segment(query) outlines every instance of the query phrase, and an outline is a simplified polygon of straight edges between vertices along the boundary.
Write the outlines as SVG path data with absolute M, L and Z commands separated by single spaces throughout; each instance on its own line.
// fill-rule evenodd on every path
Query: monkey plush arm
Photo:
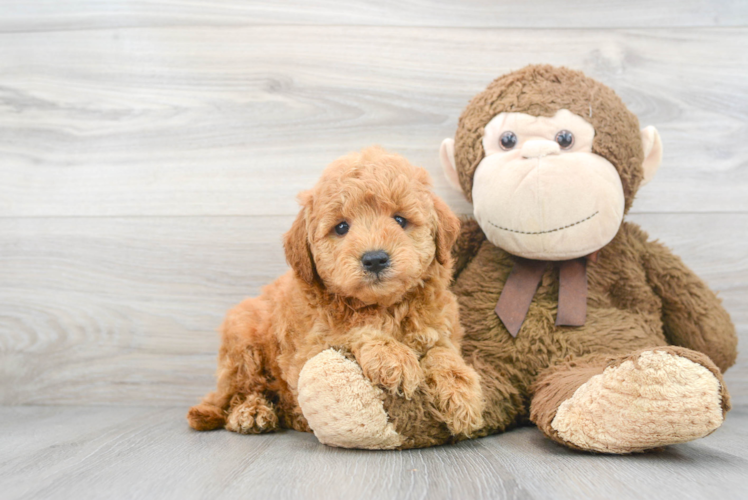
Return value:
M 665 336 L 671 344 L 688 348 L 707 354 L 723 372 L 734 364 L 736 358 L 737 335 L 728 313 L 721 305 L 721 301 L 711 289 L 665 246 L 657 242 L 646 241 L 643 259 L 649 284 L 662 299 L 662 319 Z
M 461 224 L 460 233 L 452 249 L 452 256 L 454 261 L 453 268 L 453 279 L 456 279 L 462 271 L 469 263 L 476 254 L 481 245 L 486 239 L 485 235 L 475 219 L 465 216 L 461 218 Z

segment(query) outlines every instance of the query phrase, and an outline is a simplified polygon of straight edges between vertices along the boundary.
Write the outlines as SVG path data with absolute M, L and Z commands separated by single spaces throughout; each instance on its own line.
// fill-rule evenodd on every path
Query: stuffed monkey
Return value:
M 474 98 L 461 115 L 454 141 L 446 139 L 440 155 L 448 179 L 473 203 L 475 218 L 463 223 L 461 234 L 453 250 L 455 261 L 453 292 L 457 295 L 464 329 L 463 356 L 479 373 L 485 399 L 484 426 L 471 437 L 480 437 L 532 422 L 549 438 L 569 448 L 607 453 L 637 452 L 707 436 L 720 426 L 731 404 L 721 373 L 735 362 L 737 338 L 733 324 L 715 294 L 666 247 L 652 240 L 635 224 L 624 220 L 639 187 L 651 180 L 661 161 L 662 147 L 655 127 L 639 128 L 638 120 L 611 89 L 577 71 L 544 65 L 530 66 L 500 77 Z M 364 378 L 358 365 L 334 351 L 326 351 L 306 363 L 299 384 L 299 400 L 310 425 L 322 442 L 335 446 L 371 448 L 404 448 L 429 446 L 457 440 L 437 418 L 439 410 L 421 391 L 409 399 L 382 391 Z

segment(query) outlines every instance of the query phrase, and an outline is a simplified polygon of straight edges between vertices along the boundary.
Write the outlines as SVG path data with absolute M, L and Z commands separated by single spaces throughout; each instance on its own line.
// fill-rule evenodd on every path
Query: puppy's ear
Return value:
M 304 192 L 299 195 L 299 200 L 303 206 L 292 225 L 291 229 L 284 234 L 284 247 L 287 262 L 300 279 L 311 285 L 315 279 L 315 270 L 313 257 L 308 237 L 307 218 L 307 213 L 311 209 L 312 199 L 311 193 Z
M 436 259 L 440 264 L 445 265 L 451 257 L 451 250 L 459 234 L 461 224 L 459 219 L 442 199 L 432 193 L 432 197 L 437 218 L 437 223 L 435 239 L 436 245 Z

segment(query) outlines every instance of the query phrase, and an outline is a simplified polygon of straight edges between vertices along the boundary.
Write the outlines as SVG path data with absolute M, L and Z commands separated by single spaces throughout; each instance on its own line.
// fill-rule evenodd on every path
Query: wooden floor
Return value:
M 407 452 L 367 453 L 325 449 L 310 435 L 288 433 L 259 437 L 190 433 L 182 420 L 185 410 L 212 387 L 218 341 L 215 331 L 227 309 L 286 270 L 280 239 L 297 212 L 296 193 L 311 186 L 325 165 L 340 155 L 375 143 L 400 153 L 432 172 L 435 189 L 458 213 L 471 213 L 471 206 L 445 183 L 437 160 L 440 142 L 454 133 L 458 117 L 468 100 L 498 75 L 531 63 L 548 63 L 580 69 L 613 88 L 645 124 L 657 126 L 664 144 L 664 163 L 654 180 L 640 192 L 628 218 L 671 247 L 721 295 L 745 346 L 748 331 L 748 2 L 729 0 L 571 0 L 565 1 L 321 0 L 0 0 L 0 498 L 367 498 L 745 498 L 748 487 L 748 349 L 744 348 L 725 378 L 738 405 L 723 428 L 705 440 L 634 458 L 579 455 L 544 441 L 534 428 L 447 448 Z
M 319 444 L 313 435 L 289 431 L 271 435 L 243 436 L 223 431 L 199 433 L 186 427 L 183 408 L 41 407 L 8 407 L 0 409 L 0 496 L 5 500 L 21 498 L 254 499 L 300 500 L 307 499 L 570 499 L 680 499 L 745 500 L 748 481 L 748 404 L 734 409 L 723 428 L 703 440 L 641 455 L 611 456 L 584 454 L 565 449 L 546 439 L 534 428 L 523 428 L 500 435 L 454 445 L 421 450 L 372 452 L 336 449 Z

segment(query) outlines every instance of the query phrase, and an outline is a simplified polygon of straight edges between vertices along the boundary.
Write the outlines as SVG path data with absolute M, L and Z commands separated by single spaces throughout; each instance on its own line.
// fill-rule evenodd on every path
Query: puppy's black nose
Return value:
M 390 263 L 388 254 L 382 250 L 373 251 L 367 252 L 362 256 L 361 261 L 365 270 L 374 273 L 378 273 L 389 266 Z

